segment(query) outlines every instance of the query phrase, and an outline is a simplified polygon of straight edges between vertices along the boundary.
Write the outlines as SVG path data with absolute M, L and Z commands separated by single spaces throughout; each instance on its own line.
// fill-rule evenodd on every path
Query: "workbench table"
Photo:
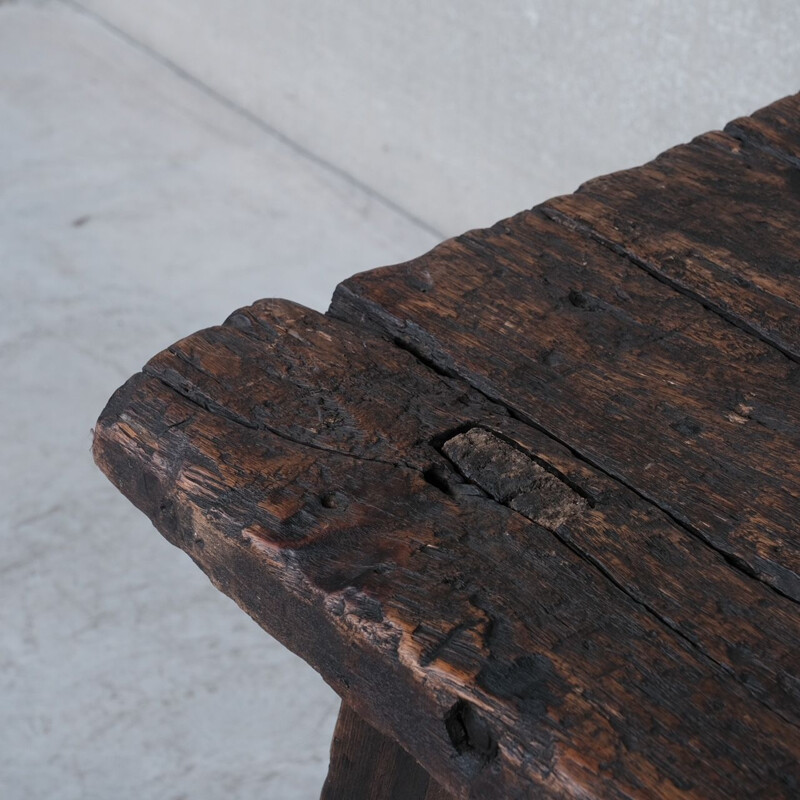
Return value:
M 800 782 L 800 94 L 666 152 L 646 166 L 589 181 L 575 193 L 443 243 L 414 262 L 358 274 L 338 286 L 327 315 L 281 300 L 262 300 L 162 351 L 113 395 L 95 430 L 94 456 L 110 480 L 259 624 L 311 664 L 344 699 L 323 796 L 326 800 L 480 798 L 798 798 Z

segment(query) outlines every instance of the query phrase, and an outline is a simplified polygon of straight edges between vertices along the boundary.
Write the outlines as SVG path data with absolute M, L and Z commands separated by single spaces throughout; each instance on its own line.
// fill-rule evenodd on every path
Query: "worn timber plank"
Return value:
M 474 488 L 454 479 L 452 448 L 463 429 L 474 426 L 493 429 L 562 474 L 592 500 L 558 532 L 572 536 L 618 582 L 662 617 L 674 620 L 680 633 L 698 643 L 710 657 L 736 672 L 755 690 L 769 686 L 762 698 L 793 720 L 800 723 L 800 686 L 793 692 L 790 676 L 800 630 L 792 605 L 745 576 L 708 547 L 699 547 L 696 538 L 640 498 L 532 428 L 509 417 L 506 411 L 459 381 L 437 375 L 410 355 L 367 333 L 285 302 L 263 301 L 232 314 L 225 326 L 200 332 L 152 358 L 145 371 L 206 406 L 247 427 L 266 430 L 318 450 L 345 453 L 378 463 L 397 464 L 423 471 L 428 481 L 452 494 L 475 493 Z M 743 645 L 749 653 L 739 661 L 729 655 Z M 681 569 L 663 575 L 666 559 Z M 731 605 L 729 611 L 713 613 L 714 607 Z M 755 668 L 756 680 L 747 680 Z M 547 525 L 546 518 L 532 520 Z
M 329 771 L 320 800 L 452 800 L 451 796 L 435 783 L 420 765 L 393 740 L 383 735 L 362 720 L 347 704 L 343 703 L 341 708 L 333 738 Z
M 800 160 L 798 142 L 800 135 L 800 94 L 726 127 L 729 133 L 710 133 L 667 151 L 647 165 L 590 180 L 574 194 L 550 200 L 541 208 L 555 219 L 585 231 L 734 322 L 776 346 L 796 360 L 800 360 Z
M 532 211 L 446 242 L 423 257 L 402 266 L 359 274 L 337 287 L 330 313 L 378 329 L 441 370 L 461 377 L 518 416 L 547 431 L 588 460 L 655 503 L 740 566 L 795 599 L 800 598 L 800 543 L 796 534 L 800 491 L 800 366 L 770 346 L 735 327 L 590 238 L 555 223 L 539 211 Z
M 789 162 L 795 166 L 800 168 L 800 93 L 782 99 L 756 112 L 750 116 L 737 119 L 725 126 L 725 132 L 747 144 L 753 145 Z
M 258 622 L 315 666 L 370 725 L 399 741 L 443 787 L 458 797 L 590 796 L 595 797 L 722 797 L 746 790 L 790 797 L 798 781 L 797 695 L 792 683 L 799 630 L 792 603 L 744 575 L 649 504 L 456 379 L 440 376 L 408 352 L 364 330 L 286 303 L 264 302 L 233 314 L 227 325 L 198 333 L 160 354 L 113 398 L 96 429 L 95 457 L 113 481 Z M 469 482 L 458 470 L 459 457 L 447 443 L 477 427 L 505 440 L 584 499 L 578 512 L 548 529 L 502 501 L 521 492 L 498 490 L 498 501 L 485 490 L 509 484 L 509 475 Z M 697 599 L 705 613 L 695 615 L 680 594 Z
M 344 699 L 325 797 L 582 798 L 663 798 L 796 797 L 800 791 L 800 452 L 798 100 L 795 96 L 670 151 L 644 167 L 591 181 L 574 194 L 445 243 L 413 262 L 355 276 L 338 288 L 327 316 L 284 301 L 261 301 L 159 353 L 113 396 L 95 428 L 94 457 L 110 479 L 255 620 L 314 666 Z

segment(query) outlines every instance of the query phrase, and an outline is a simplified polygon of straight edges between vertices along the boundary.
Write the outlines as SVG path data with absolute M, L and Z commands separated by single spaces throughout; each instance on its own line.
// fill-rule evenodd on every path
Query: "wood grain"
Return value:
M 348 705 L 342 703 L 332 743 L 330 767 L 320 800 L 452 800 L 450 796 L 429 777 L 422 767 L 395 742 L 381 734 L 362 720 Z
M 727 127 L 728 134 L 712 132 L 666 152 L 647 165 L 587 181 L 575 194 L 550 200 L 541 208 L 554 218 L 586 232 L 686 294 L 697 299 L 737 325 L 773 344 L 795 360 L 800 360 L 800 163 L 799 151 L 800 94 Z
M 95 456 L 110 478 L 258 622 L 315 666 L 367 722 L 397 741 L 454 797 L 526 797 L 534 790 L 547 797 L 726 797 L 742 791 L 790 797 L 797 783 L 798 731 L 784 709 L 796 718 L 797 619 L 789 602 L 739 572 L 657 510 L 456 379 L 438 375 L 409 353 L 366 331 L 289 304 L 268 301 L 235 313 L 225 326 L 198 333 L 159 355 L 113 398 L 96 429 Z M 477 426 L 494 433 L 566 480 L 586 498 L 586 510 L 550 531 L 468 483 L 441 452 L 448 441 Z M 686 597 L 698 598 L 705 614 L 691 608 Z
M 747 144 L 760 148 L 773 155 L 786 161 L 796 167 L 800 167 L 800 127 L 798 123 L 800 116 L 800 93 L 782 99 L 756 112 L 750 116 L 737 119 L 725 126 L 725 132 Z
M 739 566 L 795 599 L 800 598 L 800 545 L 796 533 L 800 492 L 800 365 L 657 280 L 624 257 L 534 210 L 447 242 L 406 265 L 359 274 L 337 287 L 330 313 L 381 331 L 441 370 L 460 377 L 518 417 L 546 431 L 592 463 L 652 501 Z

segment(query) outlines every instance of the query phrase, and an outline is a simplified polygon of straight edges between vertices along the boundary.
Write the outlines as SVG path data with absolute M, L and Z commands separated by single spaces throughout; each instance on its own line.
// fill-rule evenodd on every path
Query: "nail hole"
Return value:
M 321 495 L 320 501 L 323 507 L 330 509 L 336 508 L 338 505 L 336 494 L 333 492 L 329 492 Z
M 497 755 L 497 744 L 492 735 L 486 722 L 474 709 L 469 703 L 461 699 L 453 705 L 444 718 L 445 727 L 451 742 L 458 753 L 464 755 L 469 755 L 483 763 L 487 763 Z

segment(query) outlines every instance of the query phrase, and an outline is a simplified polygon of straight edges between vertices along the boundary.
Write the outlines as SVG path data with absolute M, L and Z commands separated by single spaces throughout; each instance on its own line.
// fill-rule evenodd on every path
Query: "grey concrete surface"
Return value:
M 447 235 L 485 225 L 556 194 L 568 192 L 588 178 L 645 161 L 673 145 L 800 88 L 800 4 L 795 0 L 425 0 L 327 2 L 323 0 L 77 0 L 299 142 L 344 168 Z
M 259 629 L 112 488 L 90 461 L 90 428 L 111 392 L 153 353 L 195 329 L 217 323 L 235 308 L 264 296 L 285 296 L 324 310 L 337 281 L 357 270 L 414 256 L 434 244 L 434 238 L 337 173 L 322 168 L 94 21 L 59 2 L 5 2 L 0 5 L 0 435 L 0 792 L 2 800 L 174 799 L 307 800 L 319 796 L 338 699 L 313 671 Z

